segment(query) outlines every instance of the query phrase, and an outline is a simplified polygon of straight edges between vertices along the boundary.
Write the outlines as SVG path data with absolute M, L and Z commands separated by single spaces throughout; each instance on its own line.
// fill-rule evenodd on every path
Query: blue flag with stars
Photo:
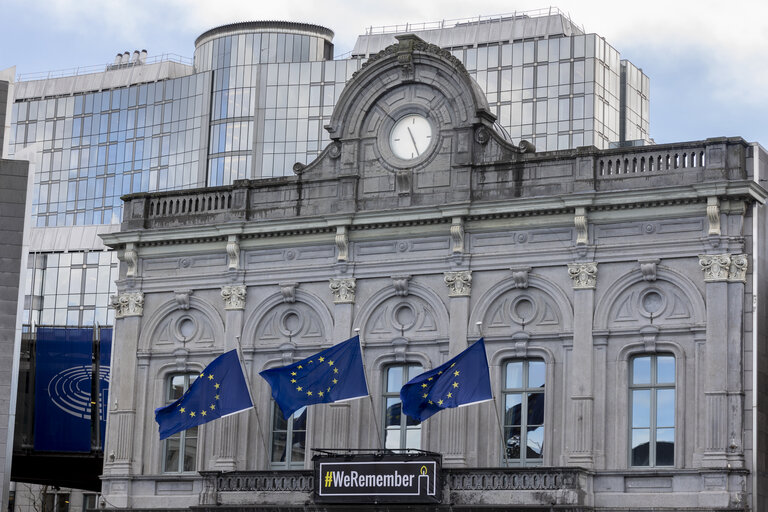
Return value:
M 400 394 L 403 412 L 411 418 L 422 421 L 442 410 L 487 400 L 492 398 L 488 365 L 483 337 L 456 356 L 445 363 L 412 379 L 401 388 Z
M 367 387 L 358 335 L 344 342 L 340 343 L 302 360 L 287 366 L 261 371 L 260 375 L 268 382 L 272 390 L 272 396 L 280 408 L 285 419 L 289 418 L 293 412 L 304 406 L 321 403 L 329 403 L 368 395 Z
M 181 398 L 169 405 L 155 409 L 155 418 L 159 426 L 161 440 L 181 431 L 251 408 L 252 403 L 237 351 L 232 350 L 218 357 L 202 371 Z

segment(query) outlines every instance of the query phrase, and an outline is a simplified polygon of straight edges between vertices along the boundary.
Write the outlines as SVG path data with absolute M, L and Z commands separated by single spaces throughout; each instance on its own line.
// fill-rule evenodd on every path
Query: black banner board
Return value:
M 314 500 L 319 503 L 441 503 L 441 487 L 440 476 L 441 458 L 439 454 L 421 452 L 414 454 L 394 454 L 390 453 L 342 455 L 317 455 L 313 457 L 315 478 Z

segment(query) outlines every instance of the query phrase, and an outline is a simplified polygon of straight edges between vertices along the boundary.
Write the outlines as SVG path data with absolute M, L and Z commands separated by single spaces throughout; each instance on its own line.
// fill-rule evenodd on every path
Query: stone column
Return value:
M 241 422 L 246 422 L 245 415 L 239 414 L 222 418 L 214 423 L 214 468 L 223 471 L 229 471 L 237 469 L 238 441 L 238 433 Z M 225 316 L 225 327 L 224 352 L 239 348 L 238 340 L 242 334 L 243 318 L 246 301 L 246 287 L 242 285 L 228 285 L 221 287 L 221 296 L 224 302 Z M 228 253 L 230 253 L 230 263 L 235 260 L 239 251 L 231 251 L 228 245 Z
M 450 321 L 449 328 L 449 359 L 467 348 L 468 344 L 467 336 L 472 276 L 469 270 L 444 272 L 444 282 L 448 286 L 450 299 L 449 308 Z M 462 466 L 466 465 L 467 449 L 467 436 L 470 429 L 467 428 L 467 408 L 446 409 L 441 412 L 440 445 L 443 449 L 443 454 L 446 465 Z M 478 432 L 474 428 L 471 432 Z M 441 364 L 442 360 L 436 363 Z
M 120 363 L 111 365 L 111 381 L 116 384 L 110 389 L 108 422 L 104 453 L 104 494 L 112 505 L 121 508 L 130 507 L 130 485 L 132 477 L 140 472 L 140 468 L 133 466 L 140 463 L 141 446 L 134 446 L 134 438 L 137 412 L 136 408 L 137 356 L 138 342 L 141 329 L 141 318 L 143 314 L 144 296 L 142 292 L 122 292 L 112 297 L 111 305 L 115 310 L 115 336 L 112 346 L 112 361 Z
M 593 363 L 594 359 L 593 325 L 594 299 L 597 275 L 597 262 L 592 262 L 568 264 L 568 272 L 571 277 L 574 291 L 573 302 L 574 329 L 572 354 L 568 376 L 568 388 L 571 394 L 568 413 L 567 464 L 591 468 L 594 463 L 593 445 L 594 405 Z
M 722 467 L 732 462 L 742 467 L 741 450 L 741 384 L 737 376 L 741 376 L 741 315 L 728 315 L 729 311 L 741 312 L 743 308 L 743 297 L 747 258 L 743 255 L 718 254 L 714 255 L 699 255 L 699 262 L 704 274 L 706 297 L 706 336 L 704 369 L 700 380 L 704 388 L 705 417 L 700 426 L 704 430 L 703 445 L 696 448 L 703 451 L 701 462 L 704 467 Z M 724 360 L 728 366 L 723 370 Z

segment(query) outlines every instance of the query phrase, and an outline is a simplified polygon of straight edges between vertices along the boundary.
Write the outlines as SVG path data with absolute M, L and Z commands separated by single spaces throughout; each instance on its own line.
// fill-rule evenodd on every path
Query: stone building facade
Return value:
M 546 507 L 561 510 L 747 510 L 756 505 L 755 490 L 766 486 L 755 474 L 761 424 L 755 421 L 755 353 L 765 342 L 760 290 L 766 290 L 758 241 L 765 237 L 766 153 L 736 137 L 607 151 L 589 147 L 543 153 L 524 141 L 514 146 L 498 134 L 484 94 L 452 54 L 412 36 L 400 36 L 397 43 L 372 56 L 346 85 L 327 126 L 332 141 L 314 162 L 293 167 L 296 176 L 238 181 L 229 186 L 125 196 L 121 231 L 101 236 L 120 258 L 110 399 L 103 480 L 103 507 L 143 509 L 227 506 L 252 510 L 331 510 L 313 502 L 312 449 L 418 448 L 443 455 L 442 503 L 424 510 L 460 510 L 483 505 L 494 511 Z M 296 361 L 355 334 L 360 333 L 371 398 L 307 408 L 287 423 L 280 420 L 260 371 Z M 214 356 L 240 346 L 256 408 L 160 441 L 152 411 L 180 394 Z M 409 376 L 440 364 L 484 336 L 495 400 L 443 412 L 417 425 L 398 413 L 397 392 Z

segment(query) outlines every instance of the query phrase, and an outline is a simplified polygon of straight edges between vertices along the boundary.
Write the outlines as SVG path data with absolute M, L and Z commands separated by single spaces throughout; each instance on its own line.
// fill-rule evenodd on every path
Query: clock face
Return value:
M 390 147 L 395 156 L 404 160 L 412 160 L 417 158 L 423 154 L 430 146 L 432 139 L 432 127 L 429 121 L 424 117 L 418 114 L 408 114 L 398 120 L 394 125 L 390 133 Z

